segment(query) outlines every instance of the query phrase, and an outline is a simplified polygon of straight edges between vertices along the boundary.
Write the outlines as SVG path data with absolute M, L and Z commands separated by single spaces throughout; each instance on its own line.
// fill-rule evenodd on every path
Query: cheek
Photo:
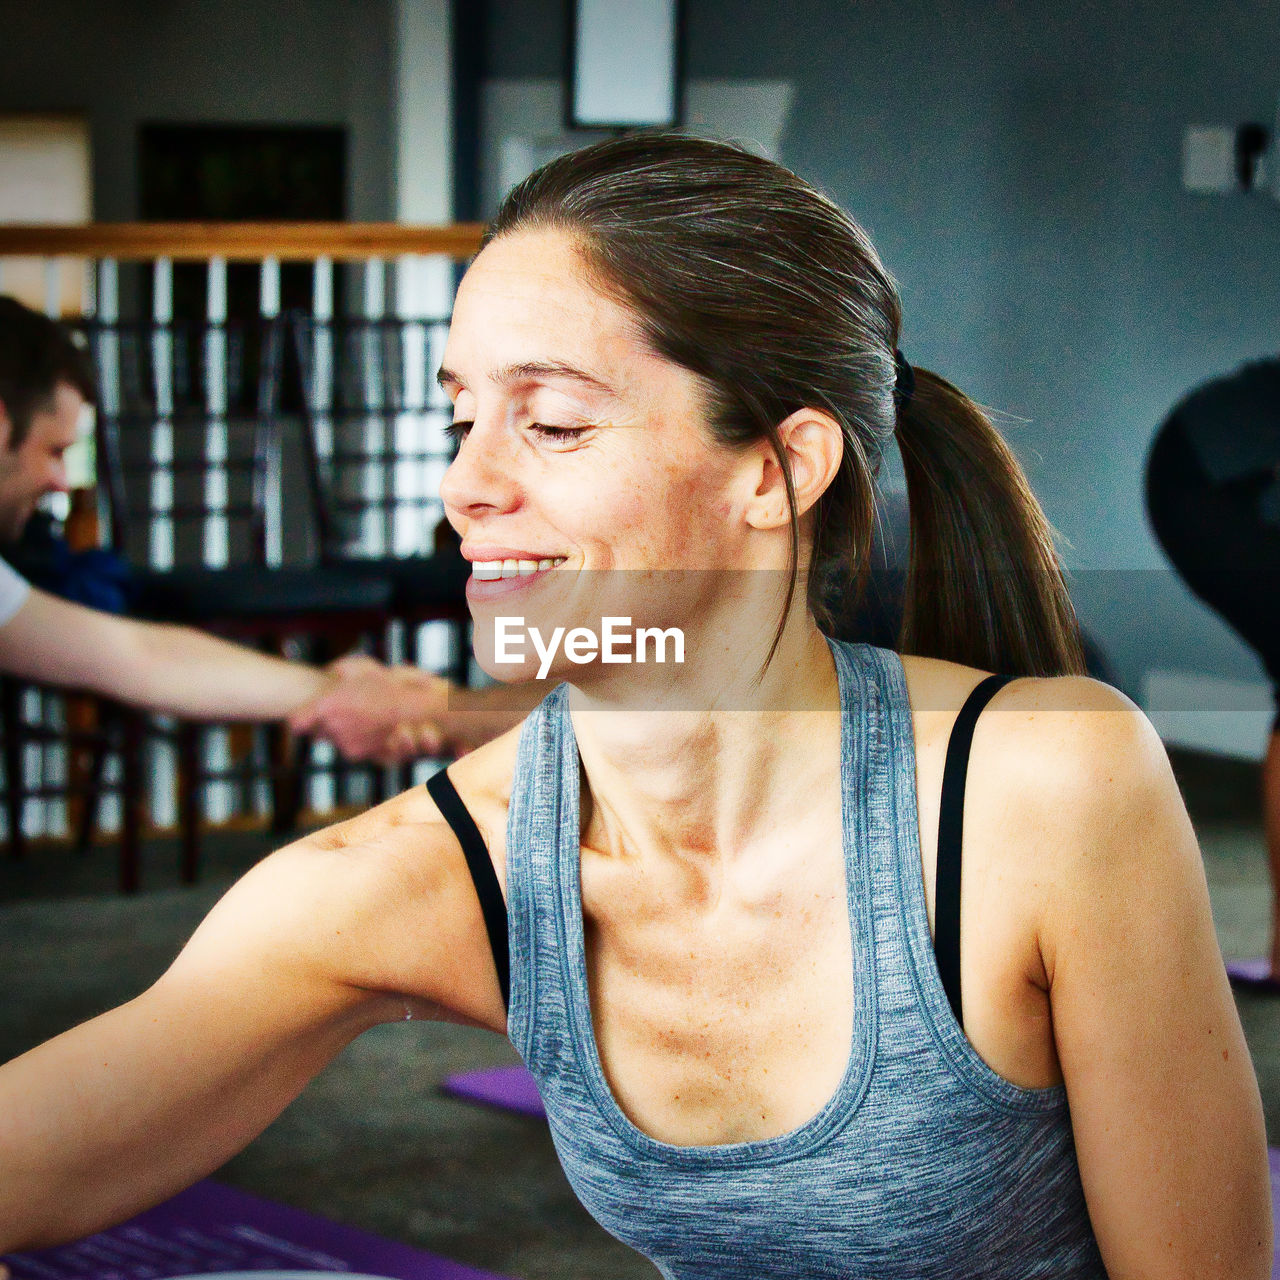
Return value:
M 734 514 L 735 508 L 726 478 L 709 467 L 672 469 L 668 478 L 668 504 L 673 520 L 686 527 L 695 525 L 716 529 L 727 528 Z
M 685 467 L 672 467 L 650 478 L 648 487 L 634 485 L 618 514 L 640 532 L 642 545 L 672 565 L 691 563 L 690 555 L 700 564 L 718 563 L 730 553 L 729 544 L 734 526 L 735 507 L 719 477 Z

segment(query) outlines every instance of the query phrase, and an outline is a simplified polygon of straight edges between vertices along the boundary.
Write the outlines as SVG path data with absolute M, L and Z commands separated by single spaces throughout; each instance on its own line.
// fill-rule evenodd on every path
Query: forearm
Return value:
M 101 691 L 147 709 L 197 720 L 242 721 L 281 720 L 298 707 L 321 694 L 330 682 L 321 669 L 275 657 L 191 628 L 145 623 L 138 634 L 139 659 L 125 669 L 125 683 Z
M 90 1234 L 172 1194 L 206 1170 L 181 1160 L 172 1165 L 172 1141 L 158 1142 L 150 1161 L 130 1140 L 130 1133 L 155 1135 L 162 1130 L 170 1140 L 181 1133 L 180 1110 L 168 1099 L 133 1100 L 128 1077 L 133 1058 L 128 1045 L 113 1044 L 106 1055 L 94 1043 L 102 1036 L 110 1037 L 127 1006 L 56 1038 L 0 1068 L 0 1252 L 46 1247 Z M 209 1168 L 216 1167 L 216 1153 L 208 1155 Z
M 298 1032 L 287 1045 L 278 1027 L 264 1027 L 253 1037 L 242 1028 L 201 1018 L 198 1000 L 186 996 L 168 1000 L 155 988 L 148 995 L 90 1021 L 0 1067 L 0 1253 L 51 1246 L 91 1234 L 162 1201 L 216 1169 L 265 1128 L 329 1059 L 371 1021 L 358 1013 Z M 210 1004 L 226 998 L 214 992 Z
M 90 609 L 33 589 L 19 613 L 0 629 L 0 670 L 50 684 L 93 691 L 142 708 L 194 719 L 227 720 L 279 720 L 326 689 L 330 680 L 323 672 L 299 663 L 290 663 L 194 629 L 122 618 Z

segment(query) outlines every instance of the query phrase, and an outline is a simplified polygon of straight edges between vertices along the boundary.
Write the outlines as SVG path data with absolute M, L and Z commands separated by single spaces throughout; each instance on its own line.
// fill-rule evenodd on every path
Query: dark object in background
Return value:
M 247 125 L 154 122 L 141 125 L 138 137 L 138 210 L 143 222 L 340 222 L 346 219 L 347 151 L 346 129 L 337 126 L 289 125 Z M 231 399 L 232 408 L 251 413 L 261 359 L 260 270 L 257 262 L 231 262 L 226 265 L 227 319 L 239 336 L 246 373 L 239 398 Z M 172 266 L 172 317 L 177 324 L 202 325 L 207 315 L 207 264 L 179 261 Z M 287 261 L 279 264 L 280 311 L 310 311 L 313 303 L 313 264 Z M 291 412 L 299 409 L 301 392 L 287 368 L 279 392 L 281 408 Z M 345 275 L 338 270 L 333 277 L 335 313 L 342 313 Z M 152 296 L 149 283 L 141 293 Z
M 1280 358 L 1245 365 L 1235 373 L 1196 389 L 1176 406 L 1157 433 L 1146 467 L 1147 512 L 1158 540 L 1189 589 L 1212 608 L 1254 649 L 1265 666 L 1280 709 Z
M 299 125 L 241 125 L 155 122 L 141 125 L 138 138 L 138 214 L 143 221 L 178 222 L 282 222 L 343 221 L 346 216 L 346 133 L 342 127 Z M 232 263 L 228 265 L 228 317 L 246 323 L 259 315 L 258 264 Z M 193 321 L 205 318 L 204 265 L 175 263 L 173 309 L 174 319 Z M 281 308 L 311 309 L 311 266 L 301 262 L 281 264 Z
M 6 549 L 5 557 L 12 567 L 36 587 L 68 600 L 109 613 L 124 614 L 130 611 L 134 585 L 130 568 L 124 558 L 101 547 L 72 552 L 54 519 L 45 512 L 37 511 L 29 520 L 18 543 Z
M 1239 482 L 1258 482 L 1259 515 L 1268 523 L 1280 525 L 1280 483 L 1277 478 L 1280 461 L 1280 358 L 1247 363 L 1229 377 L 1216 379 L 1194 390 L 1174 408 L 1160 434 L 1179 431 L 1194 454 L 1206 479 L 1218 489 Z

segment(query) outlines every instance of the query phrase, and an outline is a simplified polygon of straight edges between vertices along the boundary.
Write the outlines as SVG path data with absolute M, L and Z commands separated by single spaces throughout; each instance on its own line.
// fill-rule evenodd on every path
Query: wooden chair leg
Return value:
M 97 830 L 104 768 L 109 748 L 107 737 L 110 731 L 109 720 L 112 714 L 103 709 L 102 739 L 89 748 L 84 749 L 88 759 L 83 779 L 84 793 L 78 816 L 76 835 L 76 848 L 78 853 L 83 855 L 88 853 Z
M 371 800 L 374 805 L 384 802 L 390 794 L 394 794 L 394 782 L 388 769 L 375 764 L 368 767 L 371 784 Z M 390 650 L 389 621 L 386 626 L 373 631 L 369 637 L 370 655 L 383 664 L 388 663 Z
M 270 772 L 272 800 L 271 831 L 277 835 L 296 830 L 302 805 L 303 773 L 308 751 L 308 740 L 302 737 L 292 741 L 284 726 L 276 724 L 267 727 L 267 742 Z
M 9 855 L 14 860 L 24 859 L 26 850 L 26 839 L 23 827 L 25 780 L 23 776 L 23 738 L 21 712 L 21 693 L 18 681 L 8 678 L 0 679 L 0 726 L 3 732 L 3 751 L 5 774 L 5 798 L 9 837 Z
M 447 673 L 454 682 L 463 687 L 467 685 L 469 677 L 469 663 L 471 651 L 470 623 L 464 620 L 453 623 L 452 629 L 452 660 Z
M 136 893 L 140 887 L 142 818 L 145 800 L 145 771 L 143 767 L 144 715 L 132 710 L 123 710 L 121 714 L 121 787 L 120 886 L 122 893 Z
M 82 854 L 88 850 L 96 820 L 97 789 L 100 785 L 105 748 L 100 745 L 103 738 L 103 721 L 106 715 L 99 700 L 89 695 L 69 694 L 64 699 L 64 712 L 67 753 L 66 800 L 67 825 L 76 835 L 76 850 Z
M 199 871 L 201 805 L 200 800 L 202 784 L 200 761 L 201 730 L 199 725 L 183 721 L 179 726 L 177 739 L 178 753 L 179 818 L 181 847 L 181 878 L 184 883 L 191 884 L 197 882 Z

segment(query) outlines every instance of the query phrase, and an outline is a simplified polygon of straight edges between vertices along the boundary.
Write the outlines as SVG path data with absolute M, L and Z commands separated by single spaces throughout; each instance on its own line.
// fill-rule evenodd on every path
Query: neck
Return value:
M 744 652 L 733 653 L 708 645 L 693 668 L 656 698 L 649 687 L 649 710 L 641 710 L 631 690 L 610 699 L 608 690 L 589 686 L 572 690 L 570 707 L 587 785 L 583 793 L 584 844 L 620 856 L 673 856 L 710 865 L 748 853 L 764 836 L 776 838 L 821 779 L 839 774 L 839 688 L 830 648 L 803 608 L 788 623 L 772 660 L 764 666 L 773 634 L 760 637 Z M 695 694 L 715 694 L 699 704 Z

